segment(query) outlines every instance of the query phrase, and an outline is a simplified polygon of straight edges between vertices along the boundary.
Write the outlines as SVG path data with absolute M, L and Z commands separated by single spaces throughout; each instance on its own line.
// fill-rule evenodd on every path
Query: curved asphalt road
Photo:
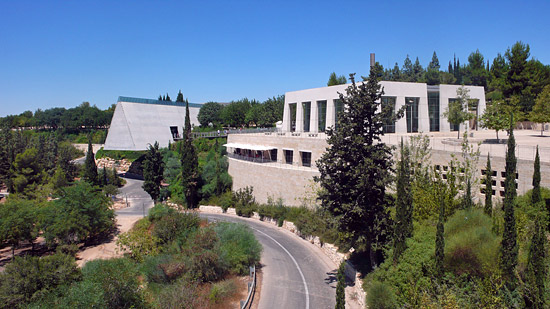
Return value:
M 142 216 L 147 215 L 150 208 L 154 206 L 154 203 L 149 194 L 144 191 L 142 187 L 143 181 L 129 178 L 123 178 L 126 180 L 126 184 L 120 189 L 120 193 L 116 196 L 128 201 L 129 207 L 121 209 L 116 211 L 116 215 L 131 216 Z
M 335 304 L 336 270 L 333 263 L 315 246 L 301 239 L 287 231 L 269 224 L 255 220 L 220 214 L 201 213 L 200 216 L 213 221 L 219 220 L 244 223 L 251 227 L 257 239 L 264 246 L 261 260 L 263 275 L 259 304 L 258 308 L 262 309 L 267 308 L 334 308 Z

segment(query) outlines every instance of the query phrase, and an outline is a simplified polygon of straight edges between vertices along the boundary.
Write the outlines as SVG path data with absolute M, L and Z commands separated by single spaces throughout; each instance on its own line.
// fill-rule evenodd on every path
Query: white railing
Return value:
M 255 265 L 254 265 L 250 267 L 250 275 L 252 278 L 252 282 L 249 282 L 248 287 L 248 292 L 247 299 L 243 301 L 240 302 L 240 307 L 241 309 L 250 308 L 252 304 L 252 301 L 254 296 L 256 285 L 256 270 Z

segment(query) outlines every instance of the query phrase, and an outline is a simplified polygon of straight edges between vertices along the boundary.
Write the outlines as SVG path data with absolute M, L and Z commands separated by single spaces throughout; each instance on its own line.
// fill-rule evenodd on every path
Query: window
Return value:
M 407 133 L 415 132 L 418 132 L 418 110 L 419 98 L 417 97 L 407 97 L 405 98 L 406 108 Z
M 291 132 L 295 132 L 296 128 L 296 112 L 297 104 L 295 103 L 290 103 L 289 106 L 290 114 L 291 128 Z
M 343 112 L 344 106 L 343 102 L 339 99 L 335 99 L 334 101 L 335 109 L 335 123 L 334 128 L 336 129 L 338 125 L 338 122 L 340 114 Z
M 430 127 L 430 131 L 440 131 L 439 123 L 440 119 L 440 115 L 439 92 L 428 92 L 428 105 L 429 115 Z
M 284 151 L 285 159 L 285 163 L 288 164 L 292 165 L 293 161 L 293 150 L 291 150 L 285 149 Z
M 178 127 L 176 126 L 171 126 L 170 129 L 171 133 L 173 138 L 175 139 L 180 137 L 178 131 Z
M 301 151 L 300 154 L 301 156 L 302 166 L 311 167 L 311 152 L 309 152 Z
M 272 161 L 277 161 L 277 149 L 271 149 L 270 152 L 270 157 Z
M 326 100 L 324 101 L 317 101 L 318 111 L 318 132 L 325 132 L 326 126 L 326 112 L 327 102 Z
M 384 133 L 395 133 L 395 122 L 394 118 L 395 112 L 396 97 L 382 97 L 381 100 L 381 105 L 382 111 L 380 112 L 384 113 L 383 122 L 383 129 Z
M 311 106 L 311 102 L 302 102 L 303 114 L 303 132 L 309 132 L 310 130 L 310 126 Z

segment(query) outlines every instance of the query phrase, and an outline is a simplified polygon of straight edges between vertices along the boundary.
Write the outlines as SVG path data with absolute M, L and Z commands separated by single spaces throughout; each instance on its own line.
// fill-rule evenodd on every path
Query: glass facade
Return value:
M 308 132 L 310 131 L 310 127 L 311 109 L 311 102 L 302 102 L 303 114 L 303 132 Z
M 414 132 L 418 132 L 418 110 L 419 98 L 417 97 L 407 97 L 405 98 L 406 108 L 406 112 L 407 132 L 409 133 Z
M 300 152 L 301 156 L 302 166 L 311 167 L 311 152 L 304 152 L 302 151 Z
M 334 100 L 335 110 L 335 124 L 334 126 L 336 130 L 338 126 L 338 122 L 340 113 L 342 113 L 344 109 L 344 105 L 343 103 L 340 99 L 336 99 Z
M 395 113 L 396 97 L 382 97 L 381 99 L 381 103 L 382 113 L 384 113 L 383 122 L 383 132 L 386 133 L 395 133 L 395 118 L 394 120 Z
M 325 132 L 326 126 L 326 114 L 327 102 L 326 100 L 324 101 L 317 101 L 318 113 L 318 132 Z
M 450 131 L 458 131 L 459 129 L 460 124 L 453 124 L 449 122 L 450 126 Z M 449 107 L 451 107 L 449 106 L 458 100 L 455 98 L 450 98 L 449 97 L 448 101 Z
M 440 109 L 439 96 L 439 92 L 428 92 L 428 107 L 430 126 L 430 131 L 440 131 Z
M 291 128 L 291 132 L 295 132 L 296 130 L 296 112 L 297 104 L 295 103 L 291 103 L 289 104 L 290 114 Z

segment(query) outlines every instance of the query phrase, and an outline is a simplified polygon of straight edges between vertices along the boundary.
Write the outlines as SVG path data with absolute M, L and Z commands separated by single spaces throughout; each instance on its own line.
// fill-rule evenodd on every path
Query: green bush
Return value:
M 366 301 L 368 308 L 377 309 L 387 309 L 398 308 L 395 295 L 389 286 L 380 282 L 376 281 L 372 282 L 366 291 Z
M 153 235 L 160 240 L 160 243 L 166 244 L 176 239 L 181 237 L 186 238 L 187 235 L 199 227 L 200 219 L 197 214 L 191 213 L 172 213 L 172 214 L 163 216 L 155 222 L 153 230 Z
M 479 209 L 472 209 L 458 211 L 449 219 L 445 226 L 445 264 L 448 270 L 459 276 L 463 274 L 467 274 L 471 276 L 484 277 L 498 271 L 498 255 L 500 243 L 500 238 L 492 232 L 492 221 L 490 217 L 485 214 Z
M 150 209 L 149 210 L 148 215 L 148 219 L 152 222 L 154 222 L 161 219 L 162 217 L 170 215 L 176 212 L 177 211 L 173 208 L 165 204 L 161 203 L 157 203 Z
M 133 228 L 127 232 L 120 234 L 118 239 L 116 242 L 119 249 L 123 251 L 128 250 L 131 258 L 138 262 L 143 261 L 144 257 L 149 255 L 153 256 L 158 254 L 160 249 L 157 244 L 161 241 L 149 231 L 150 222 L 146 217 L 137 222 Z
M 211 303 L 215 304 L 222 303 L 224 299 L 230 297 L 236 293 L 237 287 L 235 283 L 234 279 L 228 279 L 212 284 L 208 297 Z
M 56 289 L 61 285 L 70 285 L 72 282 L 80 280 L 82 276 L 80 270 L 77 266 L 73 257 L 62 254 L 55 254 L 44 258 L 34 257 L 16 257 L 12 263 L 6 265 L 5 271 L 0 274 L 0 306 L 3 308 L 13 308 L 18 307 L 27 303 L 40 300 Z
M 140 272 L 144 274 L 148 282 L 165 283 L 169 282 L 169 279 L 166 274 L 164 270 L 163 265 L 168 265 L 173 260 L 173 256 L 168 254 L 163 254 L 155 256 L 149 256 L 145 257 L 144 261 L 140 265 Z
M 228 264 L 232 272 L 243 275 L 248 273 L 249 266 L 258 263 L 260 259 L 262 248 L 252 232 L 247 226 L 241 224 L 220 222 L 214 228 L 220 240 L 220 250 L 222 259 Z
M 105 300 L 109 308 L 143 308 L 145 304 L 138 278 L 139 274 L 137 267 L 132 261 L 126 258 L 118 258 L 106 260 L 94 260 L 87 263 L 82 270 L 84 280 L 101 286 L 104 293 Z
M 227 213 L 227 209 L 235 205 L 235 202 L 233 194 L 231 191 L 226 191 L 228 192 L 223 193 L 221 197 L 220 198 L 220 205 L 225 213 L 226 211 Z
M 116 160 L 120 160 L 125 159 L 129 161 L 129 162 L 133 162 L 135 161 L 145 154 L 145 151 L 132 151 L 110 150 L 106 150 L 102 148 L 97 151 L 95 155 L 96 159 L 105 158 L 110 158 Z
M 257 203 L 256 205 L 255 199 L 253 195 L 253 187 L 248 187 L 248 186 L 240 189 L 234 193 L 235 206 L 237 215 L 245 217 L 250 217 L 257 208 Z

